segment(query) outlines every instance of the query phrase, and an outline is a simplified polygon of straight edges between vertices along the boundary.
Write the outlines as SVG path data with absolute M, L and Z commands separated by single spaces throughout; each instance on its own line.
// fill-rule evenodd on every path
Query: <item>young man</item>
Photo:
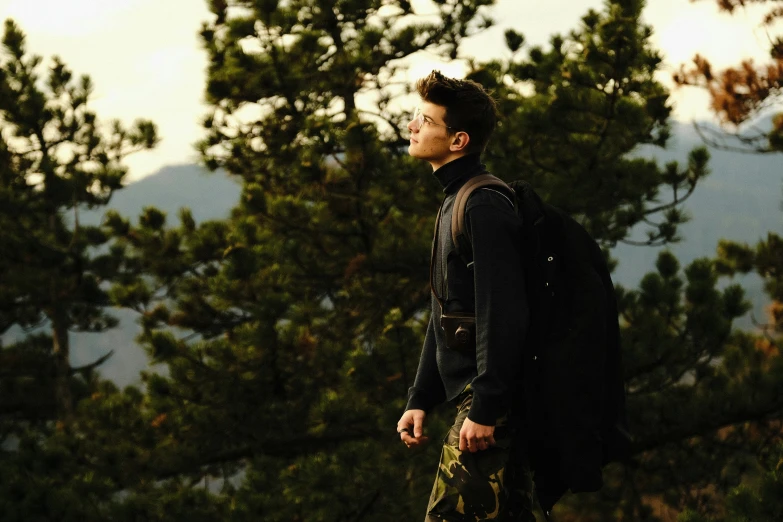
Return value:
M 476 82 L 448 78 L 436 71 L 416 83 L 422 102 L 408 128 L 411 133 L 409 154 L 429 162 L 445 193 L 433 246 L 431 315 L 416 376 L 405 411 L 396 427 L 401 439 L 410 448 L 426 442 L 424 423 L 427 412 L 440 402 L 453 401 L 457 404 L 456 420 L 444 442 L 439 467 L 427 511 L 425 522 L 474 520 L 535 521 L 532 511 L 532 485 L 514 416 L 512 399 L 521 369 L 522 345 L 528 325 L 528 307 L 525 296 L 521 254 L 518 249 L 521 224 L 509 195 L 489 187 L 475 191 L 468 200 L 465 216 L 467 233 L 472 253 L 472 261 L 456 254 L 451 233 L 452 208 L 458 189 L 470 179 L 487 171 L 479 159 L 497 123 L 496 105 L 488 93 Z M 475 316 L 474 332 L 466 346 L 456 342 L 450 315 Z

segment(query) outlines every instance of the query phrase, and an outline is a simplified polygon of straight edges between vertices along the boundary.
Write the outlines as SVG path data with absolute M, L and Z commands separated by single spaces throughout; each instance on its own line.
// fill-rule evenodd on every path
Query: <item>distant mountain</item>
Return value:
M 155 207 L 167 212 L 167 224 L 177 227 L 179 208 L 188 207 L 197 223 L 209 220 L 226 218 L 239 199 L 241 185 L 222 171 L 212 173 L 197 165 L 179 165 L 166 167 L 152 175 L 132 183 L 114 194 L 107 209 L 99 211 L 84 212 L 81 218 L 84 223 L 98 224 L 108 209 L 112 209 L 136 223 L 144 207 Z M 137 322 L 137 313 L 127 310 L 119 309 L 112 312 L 121 321 L 117 328 L 103 333 L 71 333 L 72 365 L 77 366 L 88 364 L 112 349 L 115 354 L 101 366 L 101 374 L 122 386 L 139 382 L 139 372 L 148 367 L 149 359 L 134 339 L 140 332 Z
M 783 211 L 781 207 L 783 180 L 783 155 L 753 155 L 711 150 L 711 175 L 699 185 L 685 206 L 693 220 L 681 229 L 683 241 L 670 247 L 684 265 L 698 257 L 713 256 L 719 239 L 726 238 L 753 244 L 771 231 L 783 232 Z M 178 225 L 177 214 L 179 207 L 190 207 L 196 222 L 227 217 L 231 209 L 238 201 L 240 186 L 223 172 L 209 173 L 197 166 L 184 165 L 167 167 L 153 175 L 131 184 L 116 194 L 108 206 L 135 220 L 145 206 L 154 206 L 168 212 L 170 225 Z M 134 313 L 121 310 L 115 312 L 121 323 L 119 328 L 102 334 L 72 334 L 72 357 L 74 365 L 86 364 L 96 359 L 112 348 L 116 354 L 102 366 L 102 374 L 121 385 L 138 382 L 138 372 L 147 367 L 149 360 L 134 340 L 139 331 Z M 652 270 L 659 248 L 620 245 L 613 252 L 620 263 L 613 279 L 627 288 L 635 288 L 643 275 Z M 674 126 L 672 142 L 667 150 L 641 149 L 638 155 L 656 158 L 662 162 L 675 161 L 685 164 L 690 150 L 703 144 L 691 125 Z M 763 320 L 766 300 L 758 277 L 752 275 L 738 278 L 754 303 L 754 316 Z M 93 213 L 83 217 L 84 221 L 97 222 L 103 214 Z M 751 326 L 751 319 L 747 318 L 740 324 L 745 327 Z
M 783 154 L 751 154 L 709 149 L 711 174 L 699 184 L 684 206 L 692 220 L 679 229 L 682 241 L 668 247 L 677 257 L 683 267 L 698 257 L 714 257 L 719 239 L 728 239 L 753 245 L 770 232 L 783 233 Z M 643 275 L 654 270 L 655 259 L 662 248 L 639 247 L 622 244 L 614 248 L 613 255 L 620 261 L 613 279 L 625 287 L 635 287 Z M 657 158 L 662 164 L 673 160 L 685 165 L 691 149 L 704 145 L 693 125 L 677 124 L 673 128 L 673 137 L 667 149 L 644 149 L 639 152 L 640 156 Z M 763 322 L 768 299 L 763 291 L 762 281 L 757 275 L 739 276 L 728 283 L 740 283 L 753 304 L 752 316 Z M 743 327 L 752 327 L 750 314 L 738 324 Z
M 130 184 L 114 194 L 107 208 L 119 211 L 121 215 L 133 218 L 134 222 L 144 207 L 155 207 L 167 212 L 169 225 L 178 225 L 177 214 L 181 207 L 189 208 L 197 223 L 212 219 L 219 219 L 228 217 L 230 210 L 237 204 L 241 189 L 241 184 L 222 171 L 212 173 L 201 167 L 194 165 L 166 166 L 156 173 Z M 86 212 L 83 218 L 85 222 L 98 223 L 106 210 L 99 212 Z

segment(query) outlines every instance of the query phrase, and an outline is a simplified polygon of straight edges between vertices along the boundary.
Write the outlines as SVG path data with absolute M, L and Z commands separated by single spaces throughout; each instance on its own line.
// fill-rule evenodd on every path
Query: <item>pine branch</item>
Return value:
M 102 364 L 114 355 L 114 350 L 111 350 L 93 362 L 89 364 L 83 366 L 77 367 L 71 367 L 70 370 L 71 375 L 78 373 L 86 374 Z
M 777 417 L 783 414 L 783 398 L 777 398 L 774 402 L 754 408 L 744 409 L 738 408 L 734 411 L 724 411 L 722 416 L 715 420 L 703 417 L 692 417 L 690 425 L 682 425 L 665 433 L 646 440 L 638 438 L 632 445 L 631 451 L 632 455 L 640 455 L 645 452 L 670 444 L 683 442 L 695 437 L 747 422 L 757 422 L 762 421 L 769 417 Z
M 259 440 L 257 444 L 240 447 L 192 459 L 169 468 L 160 470 L 154 473 L 155 480 L 163 480 L 195 473 L 202 473 L 203 468 L 219 464 L 240 462 L 259 456 L 263 456 L 286 460 L 323 451 L 332 451 L 343 444 L 388 436 L 386 432 L 375 430 L 368 430 L 360 432 L 352 431 L 316 436 L 301 436 L 288 438 Z

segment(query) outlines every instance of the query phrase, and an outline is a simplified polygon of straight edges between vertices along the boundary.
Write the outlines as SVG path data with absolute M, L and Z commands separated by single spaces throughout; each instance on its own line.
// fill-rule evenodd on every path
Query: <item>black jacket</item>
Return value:
M 599 246 L 579 224 L 559 209 L 543 203 L 525 182 L 513 182 L 512 186 L 516 193 L 528 236 L 525 256 L 528 298 L 535 304 L 532 311 L 524 378 L 528 436 L 531 440 L 529 453 L 538 489 L 558 494 L 569 488 L 574 492 L 599 490 L 602 484 L 601 468 L 607 461 L 622 460 L 627 456 L 630 440 L 627 428 L 617 303 L 614 289 L 607 266 Z
M 428 411 L 437 404 L 455 398 L 470 384 L 473 391 L 473 401 L 468 417 L 474 422 L 485 425 L 494 425 L 498 419 L 509 411 L 515 386 L 521 379 L 524 340 L 527 332 L 529 317 L 519 240 L 522 224 L 507 196 L 493 189 L 481 189 L 470 197 L 466 210 L 466 227 L 473 251 L 473 262 L 470 267 L 456 254 L 451 236 L 451 216 L 454 199 L 458 190 L 467 180 L 486 171 L 477 155 L 466 155 L 443 166 L 433 173 L 445 189 L 436 254 L 434 284 L 448 312 L 476 312 L 476 352 L 464 353 L 447 348 L 440 324 L 441 310 L 435 295 L 431 300 L 431 315 L 414 384 L 410 389 L 407 409 L 421 409 Z

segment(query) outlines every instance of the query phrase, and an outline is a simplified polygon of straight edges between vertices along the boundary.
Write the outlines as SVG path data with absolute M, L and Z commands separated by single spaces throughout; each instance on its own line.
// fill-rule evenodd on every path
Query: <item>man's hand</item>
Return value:
M 425 410 L 412 409 L 404 412 L 397 425 L 397 430 L 403 443 L 410 448 L 426 443 L 429 438 L 423 435 L 423 427 L 426 414 Z
M 491 446 L 495 445 L 494 433 L 495 427 L 483 425 L 473 422 L 469 418 L 465 418 L 460 433 L 459 450 L 464 451 L 469 450 L 472 454 L 478 451 L 485 450 Z

